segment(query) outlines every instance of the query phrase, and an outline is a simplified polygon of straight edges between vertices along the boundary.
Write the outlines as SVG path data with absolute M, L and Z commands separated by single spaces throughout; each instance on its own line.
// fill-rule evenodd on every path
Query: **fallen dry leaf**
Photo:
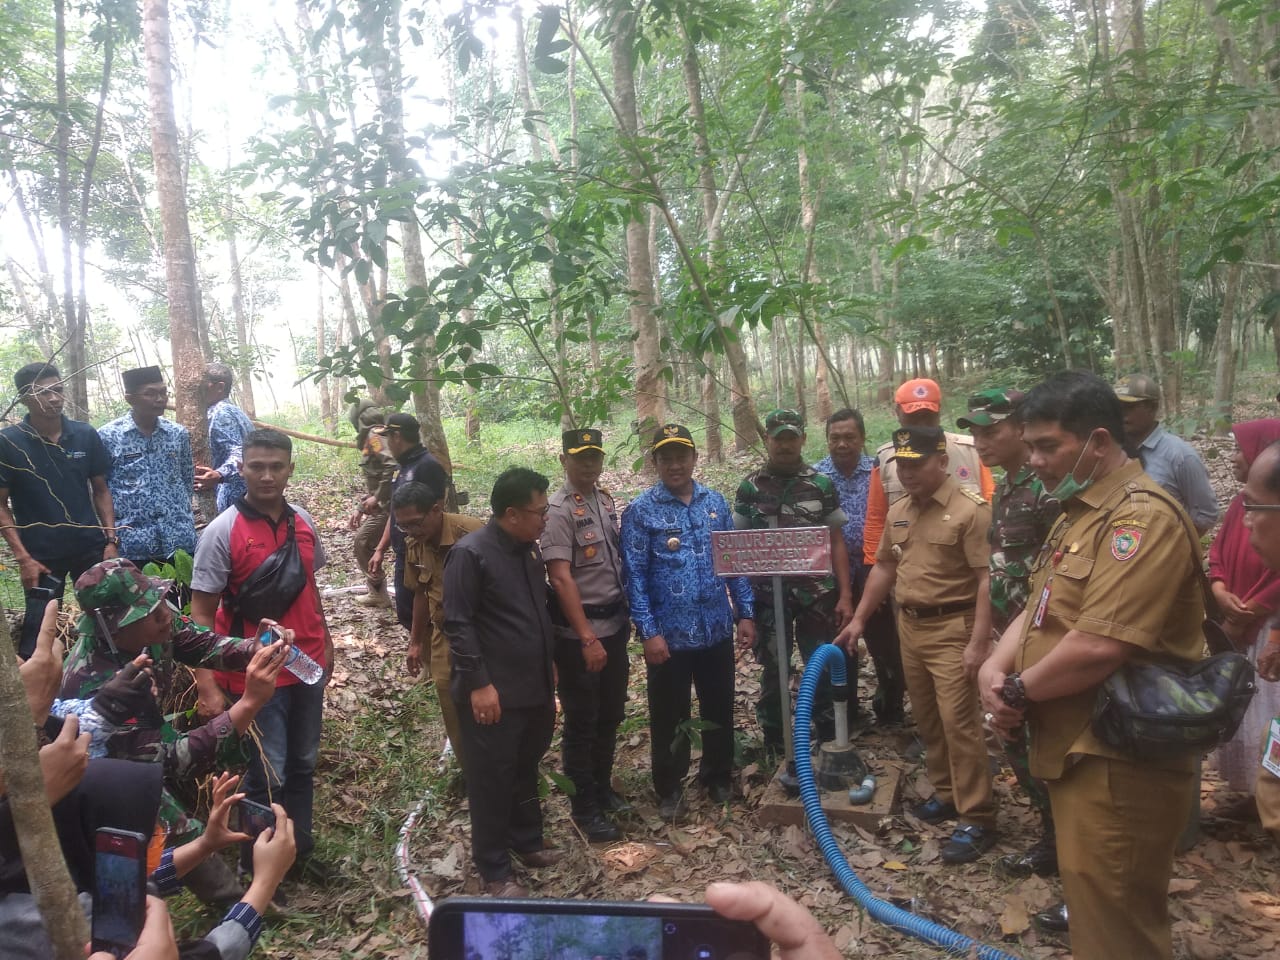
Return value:
M 1000 925 L 1003 934 L 1007 936 L 1020 934 L 1028 928 L 1030 921 L 1026 901 L 1017 893 L 1006 896 L 1005 901 L 1005 908 L 1000 918 Z

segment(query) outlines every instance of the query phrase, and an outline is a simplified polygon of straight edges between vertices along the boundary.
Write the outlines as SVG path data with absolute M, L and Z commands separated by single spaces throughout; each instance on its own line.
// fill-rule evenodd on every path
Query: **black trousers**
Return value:
M 405 554 L 404 547 L 394 553 L 393 580 L 395 610 L 398 622 L 406 630 L 410 630 L 412 625 L 413 603 L 413 592 L 404 586 Z
M 74 559 L 63 558 L 51 560 L 43 558 L 36 558 L 50 569 L 50 573 L 41 577 L 38 586 L 53 590 L 53 597 L 35 596 L 31 590 L 25 590 L 25 612 L 18 649 L 18 654 L 26 660 L 34 653 L 40 628 L 47 603 L 51 599 L 62 600 L 68 576 L 73 586 L 80 575 L 102 559 L 101 552 L 87 554 Z
M 574 783 L 575 791 L 570 803 L 574 814 L 580 816 L 599 812 L 599 792 L 610 787 L 616 744 L 616 731 L 624 717 L 629 671 L 629 664 L 626 647 L 630 629 L 627 623 L 616 633 L 599 639 L 607 655 L 606 665 L 599 673 L 586 670 L 580 642 L 576 636 L 556 638 L 555 661 L 558 673 L 558 691 L 563 713 L 561 749 L 564 774 Z
M 873 710 L 879 722 L 896 722 L 903 719 L 904 709 L 905 684 L 896 619 L 891 601 L 886 600 L 869 616 L 864 629 L 864 641 L 873 662 L 877 680 L 877 688 L 872 701 Z M 854 565 L 853 573 L 854 604 L 860 600 L 871 566 Z
M 681 790 L 690 765 L 691 732 L 679 728 L 691 718 L 690 683 L 698 695 L 700 717 L 705 725 L 699 733 L 702 744 L 699 778 L 706 785 L 730 785 L 733 756 L 733 708 L 735 688 L 734 641 L 728 639 L 710 648 L 672 651 L 666 663 L 647 665 L 648 706 L 650 714 L 651 764 L 653 783 L 659 798 Z
M 554 724 L 554 702 L 527 708 L 503 709 L 500 722 L 488 725 L 477 724 L 469 701 L 457 701 L 465 754 L 469 758 L 465 768 L 472 832 L 472 858 L 484 882 L 507 879 L 511 874 L 510 849 L 522 853 L 543 849 L 543 826 L 539 792 L 539 764 L 550 745 Z

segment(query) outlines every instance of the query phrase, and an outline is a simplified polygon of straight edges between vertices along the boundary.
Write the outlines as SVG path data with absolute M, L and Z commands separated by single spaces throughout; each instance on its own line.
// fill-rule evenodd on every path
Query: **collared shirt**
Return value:
M 734 527 L 741 529 L 766 529 L 771 519 L 776 517 L 778 527 L 803 527 L 826 526 L 835 534 L 842 530 L 848 519 L 841 506 L 840 498 L 831 479 L 806 465 L 794 474 L 775 474 L 767 464 L 759 470 L 747 476 L 739 485 L 734 506 Z M 837 589 L 834 573 L 823 577 L 785 577 L 782 582 L 791 611 L 810 606 Z M 753 593 L 758 597 L 772 596 L 772 578 L 751 578 Z
M 404 570 L 404 582 L 407 589 L 422 593 L 427 597 L 429 619 L 424 637 L 427 651 L 432 648 L 436 635 L 443 633 L 444 617 L 444 603 L 443 571 L 447 556 L 458 540 L 484 527 L 486 522 L 479 518 L 457 514 L 445 514 L 438 543 L 431 543 L 409 536 L 406 541 L 406 558 Z
M 1000 634 L 1027 605 L 1031 568 L 1038 553 L 1061 511 L 1061 505 L 1045 492 L 1042 484 L 1029 465 L 1024 464 L 1015 476 L 1004 476 L 998 484 L 992 506 L 992 519 L 989 538 L 991 548 L 990 569 L 990 595 L 994 627 Z
M 385 439 L 368 430 L 361 451 L 360 466 L 365 485 L 366 493 L 376 497 L 380 508 L 386 509 L 390 501 L 392 490 L 392 484 L 397 468 L 397 462 L 387 449 Z
M 491 684 L 497 689 L 502 707 L 522 708 L 537 707 L 550 703 L 553 695 L 553 631 L 546 605 L 547 589 L 544 564 L 537 543 L 519 543 L 492 517 L 485 526 L 456 543 L 446 559 L 444 574 L 445 632 L 449 639 L 451 662 L 451 694 L 457 702 L 468 703 L 471 692 Z
M 625 598 L 617 512 L 613 496 L 597 487 L 590 495 L 582 495 L 567 483 L 550 496 L 546 528 L 539 542 L 545 561 L 561 560 L 569 561 L 571 575 L 578 589 L 582 604 L 599 607 L 617 604 L 619 608 L 611 617 L 588 617 L 597 636 L 610 636 L 623 628 L 628 618 Z M 557 632 L 564 636 L 576 636 L 571 627 L 557 624 Z
M 91 425 L 62 416 L 59 441 L 48 442 L 30 422 L 29 416 L 0 432 L 0 488 L 6 489 L 21 541 L 33 558 L 43 561 L 101 555 L 107 541 L 93 503 L 90 479 L 108 474 L 110 458 L 96 430 Z
M 1116 639 L 1136 648 L 1135 661 L 1175 658 L 1189 663 L 1199 659 L 1203 646 L 1204 601 L 1197 571 L 1200 559 L 1185 518 L 1161 495 L 1147 492 L 1158 488 L 1137 462 L 1132 460 L 1069 500 L 1036 560 L 1030 584 L 1031 599 L 1021 644 L 1015 658 L 1015 670 L 1022 671 L 1044 659 L 1071 629 Z M 1068 696 L 1030 703 L 1027 714 L 1031 729 L 1030 766 L 1032 774 L 1047 779 L 1059 779 L 1075 757 L 1088 754 L 1129 761 L 1134 759 L 1105 745 L 1092 733 L 1090 722 L 1099 684 Z M 1192 769 L 1195 757 L 1158 763 L 1172 769 Z
M 242 459 L 244 438 L 254 429 L 248 415 L 224 398 L 207 408 L 210 454 L 213 465 L 224 480 L 217 486 L 217 506 L 220 513 L 246 493 L 248 488 L 239 473 L 239 464 Z
M 824 458 L 814 465 L 814 469 L 831 480 L 836 488 L 841 507 L 846 516 L 842 531 L 850 559 L 851 566 L 862 562 L 863 544 L 863 533 L 871 475 L 875 465 L 875 459 L 863 452 L 852 473 L 846 475 L 837 468 L 830 456 Z
M 1187 511 L 1198 532 L 1203 535 L 1216 523 L 1219 513 L 1219 505 L 1204 464 L 1190 444 L 1165 430 L 1162 425 L 1158 424 L 1139 446 L 1138 454 L 1143 467 L 1150 477 L 1179 501 Z
M 153 715 L 134 718 L 106 738 L 106 756 L 117 759 L 164 763 L 166 777 L 184 781 L 212 770 L 221 756 L 228 762 L 237 755 L 239 740 L 227 712 L 182 734 L 173 727 L 174 717 L 161 717 L 158 711 Z M 229 637 L 203 628 L 186 616 L 175 616 L 170 641 L 148 648 L 157 704 L 175 703 L 181 688 L 189 682 L 189 676 L 177 665 L 243 671 L 258 649 L 254 641 Z M 63 713 L 79 713 L 88 708 L 98 690 L 134 658 L 129 654 L 112 652 L 97 636 L 87 618 L 81 618 L 78 640 L 72 645 L 64 668 L 59 697 L 65 702 Z
M 450 478 L 440 461 L 422 446 L 418 445 L 407 451 L 398 458 L 399 470 L 392 482 L 391 489 L 392 494 L 407 482 L 422 482 L 442 496 L 447 492 L 450 482 Z M 396 554 L 403 555 L 405 547 L 405 535 L 396 525 L 392 523 L 390 545 Z
M 196 591 L 224 595 L 215 616 L 214 628 L 224 633 L 231 633 L 234 618 L 224 596 L 227 591 L 234 594 L 270 555 L 285 543 L 288 535 L 287 516 L 293 512 L 296 543 L 307 577 L 306 585 L 286 611 L 275 619 L 284 627 L 294 630 L 296 647 L 321 665 L 326 665 L 326 624 L 314 575 L 325 565 L 327 558 L 313 519 L 306 510 L 287 503 L 280 519 L 276 522 L 241 499 L 233 508 L 220 514 L 202 532 L 195 555 L 191 587 Z M 244 690 L 244 675 L 233 673 L 218 673 L 218 684 L 237 695 Z M 300 682 L 290 671 L 281 669 L 276 686 L 285 686 Z M 256 622 L 243 625 L 245 631 L 256 630 Z
M 661 634 L 671 650 L 704 649 L 732 639 L 735 620 L 754 619 L 754 601 L 750 582 L 744 577 L 719 578 L 714 574 L 711 547 L 711 532 L 733 529 L 730 507 L 724 496 L 694 481 L 693 497 L 687 505 L 659 482 L 641 494 L 623 511 L 621 526 L 622 551 L 631 617 L 643 639 Z
M 170 558 L 178 549 L 194 552 L 196 539 L 192 506 L 193 462 L 189 434 L 185 427 L 163 418 L 158 419 L 151 435 L 144 435 L 129 413 L 99 428 L 99 434 L 111 458 L 108 483 L 113 499 L 120 555 L 140 566 L 150 560 Z
M 895 597 L 902 607 L 928 607 L 977 602 L 978 571 L 987 569 L 989 549 L 987 539 L 992 509 L 977 493 L 961 487 L 953 477 L 949 477 L 922 505 L 909 496 L 901 499 L 889 509 L 886 528 L 877 553 L 877 562 L 897 561 Z

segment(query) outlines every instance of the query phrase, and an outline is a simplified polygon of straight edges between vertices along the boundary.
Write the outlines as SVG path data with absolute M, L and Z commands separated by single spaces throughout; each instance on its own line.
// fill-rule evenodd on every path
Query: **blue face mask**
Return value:
M 1075 472 L 1088 449 L 1093 437 L 1091 433 L 1071 470 L 1060 482 L 1050 494 L 1052 498 L 1063 504 L 1087 490 L 1093 483 L 1100 462 L 1096 463 L 1089 476 L 1083 481 L 1075 479 Z

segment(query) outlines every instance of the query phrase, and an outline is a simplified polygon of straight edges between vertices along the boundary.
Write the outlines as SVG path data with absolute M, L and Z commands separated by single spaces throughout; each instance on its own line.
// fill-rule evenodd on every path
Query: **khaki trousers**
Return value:
M 1086 756 L 1065 771 L 1062 778 L 1048 781 L 1064 896 L 1068 907 L 1074 960 L 1116 960 L 1122 958 L 1169 960 L 1172 954 L 1168 893 L 1176 843 L 1186 823 L 1196 789 L 1196 774 L 1191 771 L 1171 771 L 1128 761 Z
M 432 631 L 428 656 L 428 668 L 436 693 L 447 734 L 459 763 L 465 771 L 462 736 L 462 729 L 458 710 L 464 708 L 470 710 L 469 704 L 461 707 L 456 703 L 450 694 L 451 665 L 450 650 L 447 637 L 443 631 L 437 628 Z
M 961 823 L 993 828 L 996 820 L 991 776 L 976 687 L 965 679 L 962 658 L 972 627 L 972 618 L 961 615 L 919 621 L 899 612 L 898 623 L 904 676 L 915 722 L 925 746 L 927 774 L 940 801 L 955 803 Z
M 1256 803 L 1262 826 L 1269 831 L 1276 843 L 1280 845 L 1280 779 L 1261 766 L 1260 758 L 1255 791 Z M 1267 723 L 1263 733 L 1262 744 L 1259 750 L 1259 758 L 1266 748 L 1271 724 Z

